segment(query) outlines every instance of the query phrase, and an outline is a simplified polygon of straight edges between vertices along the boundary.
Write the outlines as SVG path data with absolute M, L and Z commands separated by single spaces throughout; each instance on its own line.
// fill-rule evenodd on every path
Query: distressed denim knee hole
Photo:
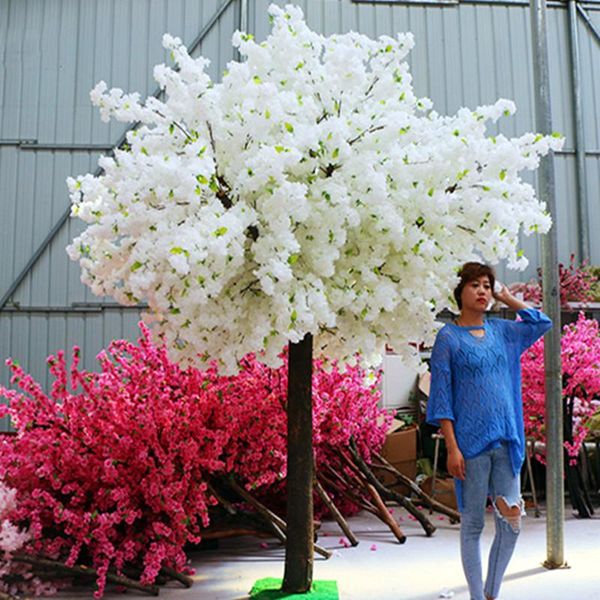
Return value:
M 517 502 L 509 503 L 505 497 L 501 496 L 497 496 L 494 502 L 494 507 L 496 514 L 503 522 L 507 523 L 515 534 L 519 534 L 521 527 L 521 517 L 525 514 L 523 501 L 521 497 Z

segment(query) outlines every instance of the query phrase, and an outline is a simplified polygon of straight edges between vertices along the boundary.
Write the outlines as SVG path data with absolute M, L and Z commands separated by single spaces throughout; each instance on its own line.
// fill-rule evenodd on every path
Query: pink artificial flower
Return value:
M 169 360 L 165 347 L 152 343 L 149 330 L 141 324 L 141 337 L 136 344 L 118 339 L 98 355 L 99 373 L 81 369 L 79 348 L 73 350 L 69 367 L 63 351 L 47 359 L 53 381 L 49 395 L 18 365 L 9 361 L 13 383 L 20 391 L 0 388 L 0 394 L 10 402 L 7 410 L 19 434 L 13 438 L 0 440 L 0 469 L 18 501 L 13 508 L 10 494 L 0 492 L 0 507 L 11 512 L 11 521 L 18 528 L 28 525 L 27 551 L 75 563 L 84 555 L 98 574 L 96 598 L 103 595 L 108 569 L 143 563 L 143 583 L 152 583 L 164 565 L 181 571 L 186 568 L 185 543 L 198 543 L 210 521 L 209 509 L 218 502 L 208 490 L 208 479 L 233 474 L 264 503 L 277 504 L 285 495 L 287 356 L 282 354 L 284 365 L 278 369 L 268 368 L 251 355 L 243 359 L 241 372 L 233 377 L 220 376 L 214 363 L 204 371 L 192 368 L 184 370 Z M 359 366 L 349 367 L 342 373 L 336 365 L 315 361 L 313 380 L 315 458 L 318 470 L 345 472 L 339 457 L 346 453 L 352 436 L 365 461 L 382 448 L 390 416 L 379 408 L 378 378 L 369 379 Z M 358 507 L 329 489 L 342 513 L 351 514 Z M 316 516 L 326 510 L 319 497 L 315 499 Z M 10 529 L 10 544 L 15 544 L 15 531 Z M 351 546 L 344 537 L 343 547 Z

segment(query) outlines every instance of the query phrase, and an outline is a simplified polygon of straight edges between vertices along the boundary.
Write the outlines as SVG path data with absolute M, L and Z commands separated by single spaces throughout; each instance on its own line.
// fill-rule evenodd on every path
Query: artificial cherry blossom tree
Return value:
M 414 363 L 417 342 L 433 340 L 436 314 L 449 305 L 457 265 L 480 256 L 493 263 L 506 258 L 510 267 L 524 266 L 527 260 L 518 249 L 518 233 L 546 232 L 552 223 L 531 187 L 520 178 L 520 171 L 536 169 L 540 156 L 561 146 L 562 139 L 529 133 L 515 139 L 486 135 L 486 123 L 514 113 L 514 103 L 505 100 L 447 117 L 436 114 L 429 100 L 416 97 L 405 57 L 414 44 L 411 33 L 373 40 L 356 32 L 325 37 L 307 28 L 300 8 L 270 6 L 273 31 L 262 44 L 238 31 L 232 40 L 244 60 L 230 63 L 219 84 L 211 81 L 205 70 L 208 60 L 190 58 L 180 40 L 166 35 L 163 41 L 177 67 L 156 66 L 154 76 L 165 91 L 165 100 L 147 99 L 99 84 L 90 94 L 103 117 L 141 124 L 127 135 L 128 145 L 99 160 L 105 173 L 69 179 L 74 214 L 89 226 L 68 248 L 70 256 L 81 264 L 83 281 L 98 295 L 110 295 L 123 304 L 149 303 L 148 317 L 167 341 L 173 359 L 194 364 L 208 357 L 217 359 L 228 372 L 235 372 L 239 360 L 249 352 L 259 352 L 260 359 L 275 366 L 286 343 L 290 344 L 290 385 L 302 387 L 304 400 L 290 388 L 289 411 L 300 398 L 306 429 L 297 429 L 295 439 L 309 438 L 297 465 L 305 477 L 305 504 L 309 502 L 312 458 L 310 446 L 310 352 L 351 363 L 359 355 L 368 364 L 377 364 L 387 343 Z M 307 564 L 302 575 L 286 576 L 284 585 L 289 592 L 305 590 L 313 571 L 311 556 L 293 560 Z M 290 436 L 289 466 L 290 496 L 294 495 L 293 442 Z M 294 378 L 295 364 L 306 365 Z M 290 414 L 290 427 L 299 422 Z

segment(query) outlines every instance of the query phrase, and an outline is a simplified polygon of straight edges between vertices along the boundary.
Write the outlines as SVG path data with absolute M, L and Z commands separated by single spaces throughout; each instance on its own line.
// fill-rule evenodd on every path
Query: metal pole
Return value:
M 545 310 L 555 325 L 545 336 L 545 364 L 546 410 L 545 414 L 547 471 L 546 482 L 547 522 L 547 556 L 544 565 L 548 568 L 558 568 L 564 566 L 564 513 L 562 391 L 560 341 L 561 333 L 559 287 L 557 257 L 556 205 L 553 156 L 551 154 L 542 158 L 538 172 L 538 186 L 540 199 L 545 202 L 548 210 L 554 220 L 554 225 L 548 234 L 542 238 L 543 300 Z M 546 0 L 530 0 L 531 16 L 536 130 L 543 134 L 550 134 L 552 130 L 546 23 Z
M 239 11 L 240 9 L 239 20 L 239 28 L 241 31 L 248 32 L 248 4 L 247 0 L 240 0 L 240 6 Z
M 589 261 L 590 255 L 589 225 L 588 204 L 586 189 L 585 146 L 581 90 L 581 78 L 578 35 L 577 0 L 569 0 L 568 7 L 569 22 L 570 64 L 573 80 L 573 111 L 575 129 L 574 134 L 574 144 L 576 155 L 576 194 L 577 218 L 579 231 L 578 242 L 579 260 L 584 261 Z
M 248 7 L 247 0 L 239 0 L 237 12 L 236 25 L 236 29 L 244 33 L 248 33 Z M 242 62 L 242 56 L 237 48 L 234 53 L 235 61 Z

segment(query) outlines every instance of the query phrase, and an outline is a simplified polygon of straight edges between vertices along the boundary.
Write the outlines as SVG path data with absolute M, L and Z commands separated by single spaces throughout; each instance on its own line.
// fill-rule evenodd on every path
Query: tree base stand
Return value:
M 322 580 L 314 581 L 311 590 L 306 593 L 288 593 L 281 590 L 282 582 L 282 578 L 263 578 L 255 582 L 250 593 L 250 600 L 308 599 L 311 600 L 339 600 L 339 596 L 336 581 L 330 580 Z

